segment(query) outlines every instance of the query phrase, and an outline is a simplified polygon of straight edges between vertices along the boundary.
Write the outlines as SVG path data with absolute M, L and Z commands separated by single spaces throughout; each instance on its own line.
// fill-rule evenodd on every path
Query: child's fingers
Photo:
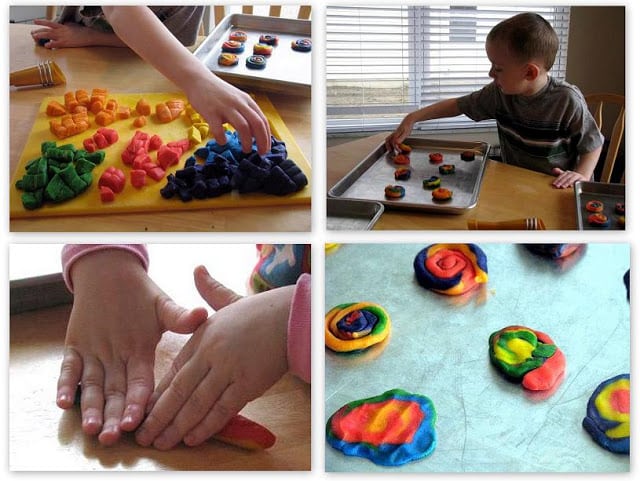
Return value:
M 102 364 L 95 357 L 85 357 L 81 383 L 82 389 L 81 397 L 82 427 L 84 432 L 89 435 L 97 435 L 101 430 L 103 423 L 104 395 L 104 373 Z
M 206 308 L 197 308 L 190 310 L 178 305 L 166 295 L 161 295 L 156 300 L 156 311 L 158 314 L 158 319 L 163 329 L 182 334 L 192 333 L 203 322 L 207 319 L 208 315 Z
M 143 420 L 146 406 L 152 393 L 154 384 L 153 359 L 131 358 L 127 364 L 127 383 L 125 407 L 120 425 L 121 429 L 129 432 L 135 430 Z
M 156 439 L 167 427 L 171 425 L 174 419 L 184 404 L 198 385 L 207 375 L 209 368 L 199 363 L 193 362 L 188 362 L 178 373 L 168 387 L 160 396 L 145 420 L 136 433 L 136 439 L 139 444 L 143 446 L 150 446 Z M 217 397 L 219 393 L 209 392 L 209 396 L 213 395 Z
M 64 354 L 57 385 L 57 391 L 56 402 L 59 407 L 63 409 L 70 409 L 74 404 L 75 394 L 80 381 L 83 365 L 82 358 L 74 348 L 66 348 Z
M 198 266 L 194 271 L 194 277 L 196 288 L 202 297 L 213 309 L 218 310 L 243 298 L 231 289 L 229 289 L 212 277 L 204 266 Z
M 103 427 L 98 438 L 101 444 L 108 446 L 115 444 L 120 437 L 121 432 L 120 425 L 125 405 L 126 376 L 124 363 L 117 361 L 115 363 L 105 366 L 105 397 L 104 420 Z
M 183 439 L 185 443 L 190 446 L 195 446 L 202 443 L 212 436 L 220 431 L 231 419 L 235 415 L 243 408 L 246 403 L 242 390 L 238 388 L 238 384 L 232 383 L 227 388 L 213 406 L 204 419 L 186 434 Z

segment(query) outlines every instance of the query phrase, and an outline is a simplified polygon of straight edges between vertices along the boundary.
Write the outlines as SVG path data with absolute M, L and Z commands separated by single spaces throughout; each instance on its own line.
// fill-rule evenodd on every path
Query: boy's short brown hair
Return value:
M 505 42 L 510 52 L 520 60 L 526 62 L 537 59 L 542 61 L 545 69 L 550 70 L 555 61 L 559 43 L 557 35 L 551 25 L 540 15 L 533 13 L 521 13 L 502 21 L 492 28 L 487 37 L 487 42 Z

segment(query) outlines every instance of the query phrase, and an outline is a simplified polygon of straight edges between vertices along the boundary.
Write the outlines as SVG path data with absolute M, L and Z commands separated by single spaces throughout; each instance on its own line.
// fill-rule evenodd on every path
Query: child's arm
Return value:
M 461 112 L 458 106 L 458 98 L 451 98 L 434 103 L 416 111 L 407 114 L 395 131 L 386 138 L 385 144 L 388 151 L 394 151 L 397 145 L 403 142 L 403 140 L 411 134 L 414 124 L 417 122 L 442 118 L 459 116 Z
M 590 181 L 592 177 L 595 168 L 599 160 L 602 147 L 600 147 L 592 151 L 580 155 L 577 165 L 574 171 L 557 168 L 552 169 L 552 174 L 557 176 L 552 183 L 553 187 L 560 188 L 566 188 L 571 187 L 578 181 Z
M 141 6 L 102 6 L 105 16 L 118 37 L 140 56 L 171 81 L 184 90 L 192 105 L 209 123 L 216 141 L 221 144 L 227 143 L 222 124 L 228 122 L 238 131 L 244 152 L 250 152 L 253 138 L 255 138 L 259 153 L 263 154 L 270 150 L 271 137 L 268 121 L 254 100 L 246 93 L 234 87 L 216 76 L 172 35 L 148 7 Z
M 144 258 L 135 247 L 112 245 L 99 246 L 66 246 L 63 255 L 65 279 L 74 293 L 74 301 L 67 329 L 64 354 L 57 389 L 57 405 L 64 409 L 72 408 L 78 383 L 82 386 L 81 402 L 82 426 L 85 433 L 98 436 L 102 444 L 111 445 L 119 439 L 121 431 L 132 431 L 141 423 L 146 405 L 154 387 L 153 369 L 156 345 L 165 329 L 183 333 L 193 332 L 208 316 L 205 308 L 188 310 L 178 306 L 148 277 Z
M 217 312 L 199 328 L 177 356 L 170 371 L 160 383 L 152 398 L 153 408 L 136 434 L 137 441 L 144 446 L 152 445 L 159 449 L 169 449 L 182 440 L 188 445 L 199 445 L 217 432 L 248 402 L 260 396 L 289 369 L 294 369 L 287 363 L 295 357 L 288 352 L 288 336 L 292 330 L 288 325 L 292 311 L 304 317 L 309 326 L 295 335 L 306 335 L 307 356 L 310 350 L 310 312 L 302 313 L 309 304 L 300 301 L 299 296 L 309 296 L 309 289 L 298 292 L 299 286 L 286 286 L 242 298 L 212 279 L 202 266 L 194 272 L 197 289 L 203 297 Z M 298 372 L 311 373 L 298 359 Z
M 98 46 L 121 47 L 128 47 L 119 37 L 112 32 L 107 32 L 77 24 L 71 23 L 65 23 L 63 24 L 47 20 L 39 19 L 35 19 L 34 24 L 39 25 L 46 28 L 35 29 L 31 33 L 32 37 L 36 43 L 46 39 L 48 41 L 42 45 L 49 49 Z

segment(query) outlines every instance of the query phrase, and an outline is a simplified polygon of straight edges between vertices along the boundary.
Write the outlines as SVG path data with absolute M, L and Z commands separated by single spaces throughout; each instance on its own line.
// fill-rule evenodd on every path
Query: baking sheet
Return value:
M 327 230 L 371 230 L 385 209 L 382 203 L 375 202 L 371 202 L 355 200 L 327 198 Z
M 413 148 L 410 156 L 412 173 L 410 179 L 405 181 L 395 180 L 394 173 L 399 166 L 394 164 L 392 156 L 387 151 L 383 142 L 329 191 L 329 196 L 336 198 L 356 199 L 380 202 L 391 208 L 414 209 L 447 214 L 462 214 L 476 205 L 482 179 L 484 173 L 489 145 L 482 142 L 467 142 L 425 139 L 410 136 L 403 142 Z M 434 175 L 441 177 L 441 186 L 453 190 L 453 198 L 448 201 L 440 202 L 432 200 L 432 191 L 424 188 L 422 184 L 423 179 L 428 178 Z M 385 197 L 384 190 L 388 184 L 402 185 L 406 190 L 404 198 L 391 200 Z M 453 175 L 440 175 L 438 167 L 444 164 L 453 164 L 456 170 Z M 476 160 L 467 162 L 460 159 L 460 153 L 466 150 L 476 151 Z M 444 161 L 438 165 L 430 163 L 428 155 L 434 152 L 443 153 Z
M 337 354 L 325 348 L 325 421 L 346 402 L 377 395 L 389 389 L 400 388 L 431 397 L 437 412 L 437 445 L 430 457 L 395 468 L 377 466 L 365 458 L 347 457 L 324 442 L 326 471 L 513 472 L 607 472 L 630 471 L 629 456 L 614 454 L 599 447 L 581 426 L 589 397 L 601 381 L 630 370 L 630 310 L 623 278 L 630 265 L 630 245 L 597 243 L 587 245 L 581 256 L 573 258 L 573 263 L 558 264 L 533 255 L 522 246 L 511 244 L 479 244 L 488 257 L 489 282 L 485 288 L 466 298 L 444 296 L 423 289 L 416 282 L 413 269 L 414 256 L 427 244 L 342 244 L 325 256 L 325 312 L 343 302 L 370 301 L 385 306 L 392 320 L 389 342 L 381 349 L 372 348 L 359 354 Z M 529 396 L 521 386 L 505 381 L 489 363 L 488 338 L 496 330 L 518 323 L 547 333 L 565 353 L 568 364 L 564 380 L 552 396 L 544 400 Z
M 619 222 L 620 214 L 615 213 L 615 204 L 619 202 L 625 203 L 625 184 L 593 182 L 587 182 L 579 181 L 574 185 L 574 189 L 576 201 L 577 225 L 579 230 L 625 230 L 625 222 Z M 604 207 L 603 212 L 610 220 L 610 225 L 606 227 L 591 226 L 588 222 L 588 216 L 592 213 L 586 210 L 585 205 L 592 200 L 598 200 L 602 202 Z
M 117 121 L 108 126 L 117 130 L 119 134 L 119 141 L 106 149 L 105 161 L 94 169 L 94 181 L 88 189 L 77 197 L 66 202 L 58 204 L 48 203 L 38 209 L 29 211 L 23 207 L 21 200 L 22 192 L 15 187 L 15 182 L 24 175 L 26 163 L 40 156 L 40 144 L 46 140 L 56 140 L 58 144 L 73 143 L 77 148 L 81 148 L 83 139 L 91 136 L 98 128 L 90 115 L 92 126 L 86 132 L 59 141 L 49 130 L 49 118 L 45 112 L 47 103 L 53 99 L 60 101 L 60 96 L 44 98 L 12 179 L 10 189 L 10 218 L 26 218 L 52 216 L 189 210 L 219 208 L 303 204 L 309 204 L 311 200 L 311 168 L 291 133 L 266 95 L 255 95 L 255 99 L 269 120 L 272 134 L 285 142 L 289 155 L 307 176 L 309 184 L 302 190 L 288 196 L 277 196 L 258 193 L 240 194 L 236 191 L 216 198 L 183 202 L 176 198 L 166 200 L 160 196 L 160 189 L 166 185 L 166 179 L 158 182 L 151 181 L 142 189 L 133 188 L 128 181 L 124 191 L 116 195 L 116 201 L 109 203 L 101 203 L 96 181 L 107 167 L 113 165 L 123 170 L 128 177 L 129 167 L 123 165 L 120 156 L 136 130 L 131 119 Z M 186 138 L 190 121 L 185 118 L 180 118 L 166 124 L 158 123 L 150 115 L 147 125 L 139 130 L 149 133 L 156 133 L 166 142 Z M 117 100 L 119 104 L 134 106 L 140 98 L 145 97 L 152 106 L 172 98 L 187 99 L 180 93 L 155 93 L 121 94 L 113 93 L 108 96 Z M 167 175 L 183 167 L 184 162 L 198 146 L 194 147 L 181 156 L 181 162 L 167 171 Z
M 255 88 L 310 95 L 312 75 L 312 52 L 298 52 L 291 49 L 291 42 L 303 38 L 311 38 L 311 21 L 305 20 L 291 19 L 240 14 L 232 14 L 224 18 L 199 46 L 194 53 L 209 69 L 232 83 L 245 83 Z M 229 33 L 234 30 L 241 30 L 247 33 L 244 52 L 239 54 L 239 63 L 235 66 L 219 66 L 218 60 L 223 42 L 228 41 Z M 246 67 L 246 58 L 252 55 L 254 44 L 259 43 L 259 39 L 262 34 L 276 34 L 279 38 L 278 46 L 274 47 L 272 55 L 267 58 L 266 67 L 260 70 L 253 70 Z

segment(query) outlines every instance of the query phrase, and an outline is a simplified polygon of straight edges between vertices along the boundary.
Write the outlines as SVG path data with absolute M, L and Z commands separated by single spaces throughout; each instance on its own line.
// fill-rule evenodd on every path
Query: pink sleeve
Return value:
M 291 304 L 288 326 L 287 354 L 289 369 L 292 373 L 306 382 L 311 383 L 311 275 L 307 274 L 302 274 L 297 281 Z
M 137 256 L 147 271 L 149 263 L 148 253 L 145 245 L 141 244 L 68 244 L 63 247 L 61 257 L 64 280 L 68 289 L 73 293 L 73 287 L 70 276 L 71 269 L 74 262 L 83 256 L 89 253 L 109 249 L 120 249 L 128 251 Z

